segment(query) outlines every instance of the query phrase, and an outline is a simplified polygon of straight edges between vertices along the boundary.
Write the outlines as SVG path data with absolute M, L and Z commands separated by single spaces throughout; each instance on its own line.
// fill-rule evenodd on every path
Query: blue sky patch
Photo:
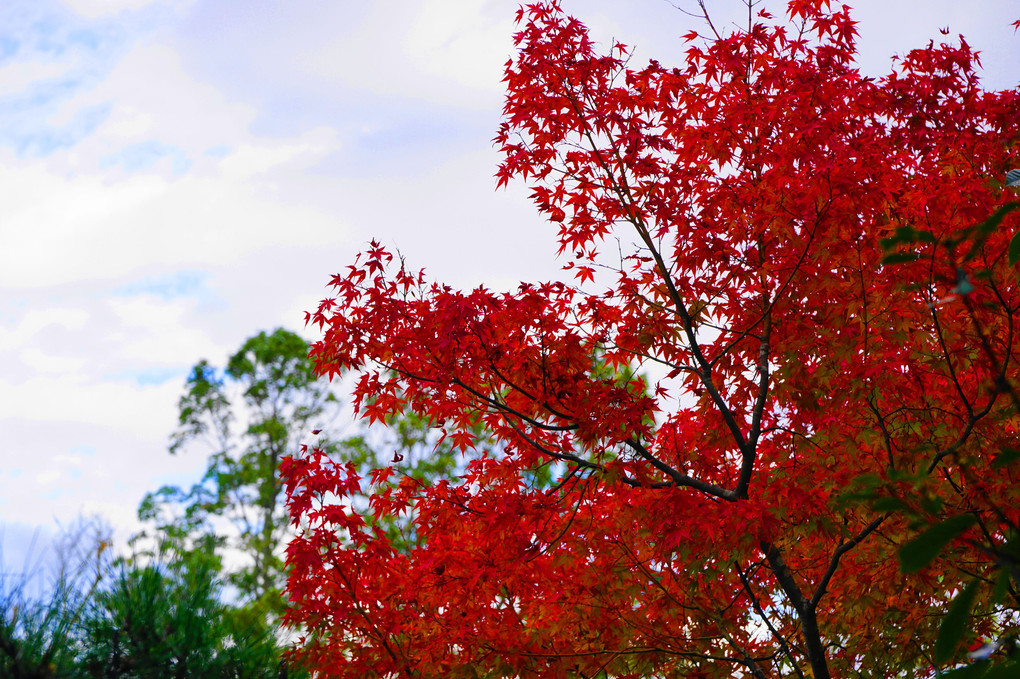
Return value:
M 203 464 L 198 464 L 189 472 L 183 472 L 181 471 L 158 475 L 153 476 L 149 478 L 152 488 L 151 492 L 155 493 L 160 488 L 169 486 L 179 488 L 185 492 L 189 491 L 193 485 L 197 484 L 201 481 L 205 471 Z
M 127 145 L 117 151 L 100 159 L 99 166 L 103 171 L 120 164 L 127 173 L 150 170 L 158 161 L 170 156 L 173 160 L 172 166 L 174 175 L 182 174 L 190 168 L 192 163 L 182 148 L 165 144 L 157 140 L 149 140 Z
M 1 63 L 14 55 L 17 51 L 20 43 L 9 35 L 0 35 L 0 63 Z
M 109 116 L 111 108 L 110 104 L 104 104 L 86 107 L 79 110 L 68 124 L 61 126 L 56 126 L 22 113 L 12 115 L 4 111 L 2 103 L 0 105 L 0 144 L 13 148 L 20 157 L 47 157 L 58 151 L 72 147 L 95 131 Z
M 155 367 L 135 370 L 128 370 L 113 374 L 104 375 L 102 379 L 106 381 L 133 381 L 140 387 L 147 387 L 158 386 L 170 381 L 176 380 L 183 383 L 189 373 L 189 369 L 178 367 Z
M 186 173 L 192 166 L 192 162 L 182 151 L 173 156 L 172 170 L 173 176 L 177 177 Z
M 208 148 L 204 151 L 204 155 L 216 158 L 223 158 L 230 154 L 233 149 L 228 145 L 219 145 Z
M 182 298 L 195 298 L 204 299 L 210 297 L 211 293 L 206 286 L 206 280 L 210 275 L 206 272 L 195 270 L 182 270 L 171 273 L 148 277 L 130 282 L 111 291 L 114 296 L 123 297 L 130 297 L 146 294 L 153 295 L 164 301 Z
M 95 447 L 91 445 L 77 445 L 69 450 L 69 454 L 73 455 L 94 456 L 97 451 Z
M 3 0 L 0 4 L 0 61 L 5 67 L 20 61 L 36 64 L 40 63 L 64 68 L 60 74 L 33 82 L 23 89 L 0 96 L 0 144 L 14 149 L 20 157 L 47 157 L 58 151 L 72 147 L 89 135 L 108 117 L 111 107 L 109 103 L 80 107 L 67 123 L 52 123 L 52 118 L 60 113 L 58 107 L 73 97 L 91 89 L 106 76 L 136 41 L 143 37 L 132 21 L 112 20 L 91 21 L 83 18 L 58 3 L 47 0 Z

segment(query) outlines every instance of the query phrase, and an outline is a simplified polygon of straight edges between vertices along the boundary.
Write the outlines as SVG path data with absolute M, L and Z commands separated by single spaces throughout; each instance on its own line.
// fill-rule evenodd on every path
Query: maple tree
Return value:
M 507 64 L 505 119 L 495 140 L 504 154 L 497 181 L 526 180 L 538 209 L 558 226 L 559 252 L 574 281 L 524 284 L 515 292 L 458 291 L 431 281 L 375 242 L 332 283 L 335 294 L 308 317 L 325 335 L 311 350 L 320 375 L 355 374 L 354 398 L 362 416 L 374 422 L 408 409 L 434 422 L 468 461 L 462 475 L 429 483 L 382 468 L 363 477 L 353 464 L 314 449 L 283 462 L 290 512 L 303 529 L 288 548 L 290 621 L 305 637 L 301 653 L 324 677 L 924 676 L 966 656 L 957 639 L 1001 640 L 1020 611 L 1016 577 L 1018 411 L 1016 337 L 1020 290 L 1009 235 L 1016 230 L 1015 193 L 1001 178 L 1020 161 L 1020 93 L 981 89 L 977 55 L 964 40 L 910 51 L 883 79 L 865 78 L 854 65 L 856 31 L 848 9 L 819 0 L 792 0 L 784 20 L 750 9 L 742 30 L 690 32 L 683 66 L 631 65 L 624 44 L 600 52 L 583 25 L 551 1 L 519 9 L 516 57 Z M 412 546 L 398 550 L 374 522 L 384 517 L 413 517 Z M 948 611 L 957 627 L 963 630 L 936 643 Z M 370 508 L 360 512 L 347 498 L 369 493 Z

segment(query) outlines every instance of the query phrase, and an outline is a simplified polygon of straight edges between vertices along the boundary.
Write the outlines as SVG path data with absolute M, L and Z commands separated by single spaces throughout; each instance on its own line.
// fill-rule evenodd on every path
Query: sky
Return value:
M 373 238 L 401 251 L 411 266 L 456 287 L 506 289 L 559 276 L 554 228 L 540 220 L 519 183 L 497 193 L 493 176 L 499 157 L 491 142 L 501 119 L 503 64 L 512 53 L 514 0 L 2 0 L 0 15 L 0 558 L 17 568 L 35 534 L 42 543 L 80 516 L 100 515 L 113 529 L 119 545 L 137 528 L 136 509 L 143 495 L 165 484 L 191 485 L 206 463 L 200 448 L 172 458 L 166 449 L 188 369 L 203 357 L 217 366 L 257 331 L 285 327 L 316 339 L 302 319 L 328 293 L 324 285 Z M 875 77 L 887 73 L 892 56 L 960 33 L 982 53 L 986 88 L 1014 88 L 1020 81 L 1020 39 L 1009 24 L 1020 17 L 1014 0 L 858 1 L 860 69 Z M 634 65 L 653 58 L 680 65 L 684 51 L 679 36 L 702 25 L 681 10 L 697 8 L 694 0 L 562 0 L 604 45 L 614 38 L 634 48 Z M 726 25 L 746 11 L 740 0 L 705 0 L 717 23 Z

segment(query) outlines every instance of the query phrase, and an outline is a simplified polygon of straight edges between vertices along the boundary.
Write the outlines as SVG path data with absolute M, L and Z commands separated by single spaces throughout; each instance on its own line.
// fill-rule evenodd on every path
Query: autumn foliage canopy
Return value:
M 302 656 L 325 677 L 627 677 L 928 676 L 942 663 L 968 662 L 967 651 L 1008 634 L 1020 607 L 1007 558 L 1020 517 L 1017 404 L 1020 279 L 1009 241 L 1020 226 L 1004 174 L 1020 164 L 1020 94 L 982 90 L 976 53 L 961 39 L 912 51 L 885 78 L 866 78 L 855 68 L 855 27 L 848 10 L 820 0 L 791 0 L 781 18 L 760 11 L 743 29 L 717 33 L 710 21 L 690 33 L 684 64 L 631 63 L 626 45 L 600 45 L 553 1 L 519 10 L 516 57 L 507 64 L 505 118 L 495 140 L 503 152 L 497 183 L 523 181 L 557 233 L 567 281 L 523 284 L 513 292 L 453 291 L 374 243 L 332 281 L 334 292 L 309 318 L 324 334 L 311 352 L 322 376 L 355 375 L 354 400 L 362 416 L 376 422 L 408 410 L 429 418 L 464 455 L 461 476 L 416 480 L 384 467 L 361 479 L 352 465 L 314 450 L 284 463 L 292 517 L 301 532 L 288 548 L 290 621 L 303 636 Z M 961 632 L 937 648 L 940 628 L 962 590 L 967 598 Z M 378 525 L 386 517 L 403 521 L 406 540 L 396 544 Z

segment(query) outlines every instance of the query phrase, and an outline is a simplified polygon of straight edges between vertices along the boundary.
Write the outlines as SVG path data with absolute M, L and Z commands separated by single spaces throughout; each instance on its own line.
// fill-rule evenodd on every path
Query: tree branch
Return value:
M 837 569 L 841 557 L 855 547 L 872 533 L 888 518 L 889 513 L 875 519 L 849 541 L 839 545 L 831 558 L 830 563 L 825 573 L 809 603 L 812 609 L 816 608 L 821 599 L 826 592 L 827 587 Z
M 760 546 L 778 583 L 797 612 L 802 624 L 802 631 L 807 659 L 811 667 L 814 679 L 829 679 L 830 675 L 813 604 L 806 599 L 788 567 L 782 558 L 781 551 L 773 544 L 763 541 Z

